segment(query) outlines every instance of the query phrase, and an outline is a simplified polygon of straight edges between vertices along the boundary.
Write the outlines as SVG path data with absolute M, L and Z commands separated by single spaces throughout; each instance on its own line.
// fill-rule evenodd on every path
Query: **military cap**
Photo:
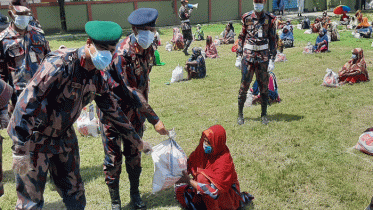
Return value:
M 31 10 L 28 8 L 24 6 L 14 6 L 12 7 L 15 12 L 18 13 L 24 13 L 31 14 Z
M 183 2 L 187 2 L 188 3 L 190 1 L 186 0 L 181 0 L 181 4 Z
M 109 21 L 90 21 L 85 24 L 85 30 L 87 34 L 95 43 L 109 45 L 115 45 L 119 40 L 122 34 L 122 29 L 117 23 Z
M 138 26 L 146 26 L 155 27 L 155 23 L 157 19 L 158 15 L 158 11 L 156 9 L 150 8 L 141 8 L 134 11 L 129 15 L 128 20 L 131 25 Z

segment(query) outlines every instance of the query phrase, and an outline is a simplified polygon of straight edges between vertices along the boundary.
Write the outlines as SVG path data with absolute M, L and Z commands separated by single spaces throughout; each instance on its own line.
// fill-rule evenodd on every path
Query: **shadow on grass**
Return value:
M 284 122 L 298 121 L 304 118 L 304 116 L 301 116 L 289 114 L 283 114 L 279 113 L 279 114 L 272 115 L 268 115 L 268 118 L 269 122 L 274 121 L 286 121 Z M 246 120 L 261 121 L 261 117 L 257 117 L 259 118 L 245 118 L 245 120 Z
M 178 203 L 175 198 L 175 195 L 173 187 L 169 188 L 169 189 L 159 192 L 155 194 L 151 193 L 143 193 L 142 196 L 142 200 L 146 203 L 147 209 L 151 209 L 173 207 L 180 207 L 181 210 L 181 206 Z M 130 202 L 125 206 L 124 207 L 122 203 L 122 209 L 126 210 L 133 209 L 132 203 Z

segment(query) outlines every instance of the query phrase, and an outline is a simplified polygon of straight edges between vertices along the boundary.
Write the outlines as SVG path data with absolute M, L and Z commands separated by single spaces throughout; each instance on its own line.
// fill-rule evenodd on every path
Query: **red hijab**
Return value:
M 209 36 L 207 36 L 206 41 L 205 53 L 206 57 L 212 58 L 216 58 L 218 57 L 218 53 L 215 45 L 212 40 L 212 38 L 209 34 Z
M 228 148 L 226 144 L 226 133 L 224 128 L 220 125 L 215 125 L 204 131 L 203 130 L 202 136 L 200 142 L 195 151 L 190 154 L 188 161 L 188 172 L 192 174 L 194 178 L 199 174 L 203 175 L 221 191 L 229 190 L 234 183 L 238 183 L 237 175 L 233 161 Z M 212 154 L 206 154 L 203 149 L 204 135 L 208 138 L 213 150 Z

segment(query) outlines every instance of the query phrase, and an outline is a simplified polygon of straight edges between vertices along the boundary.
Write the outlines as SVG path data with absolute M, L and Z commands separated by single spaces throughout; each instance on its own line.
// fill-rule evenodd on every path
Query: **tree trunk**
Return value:
M 59 5 L 60 9 L 60 13 L 61 27 L 63 32 L 67 32 L 66 20 L 65 16 L 64 1 L 65 0 L 58 0 Z

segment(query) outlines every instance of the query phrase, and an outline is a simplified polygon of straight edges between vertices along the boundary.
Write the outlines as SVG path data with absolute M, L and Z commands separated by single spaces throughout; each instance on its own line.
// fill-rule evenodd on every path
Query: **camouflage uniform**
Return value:
M 255 72 L 259 85 L 260 92 L 263 101 L 262 106 L 262 110 L 261 117 L 266 116 L 268 100 L 268 82 L 269 76 L 267 71 L 268 65 L 270 59 L 274 61 L 276 54 L 277 42 L 276 35 L 275 16 L 269 13 L 263 11 L 259 18 L 253 10 L 252 12 L 245 13 L 242 17 L 243 26 L 241 32 L 238 37 L 239 49 L 239 54 L 243 54 L 242 65 L 242 76 L 238 99 L 239 117 L 242 116 L 243 108 L 246 99 L 246 95 Z
M 160 120 L 148 103 L 149 77 L 153 63 L 154 55 L 154 49 L 150 47 L 146 49 L 140 54 L 138 45 L 133 33 L 130 36 L 122 40 L 117 44 L 116 51 L 113 57 L 113 68 L 108 68 L 107 72 L 109 85 L 113 90 L 114 94 L 118 96 L 121 108 L 128 118 L 138 134 L 142 137 L 144 130 L 144 123 L 146 118 L 153 126 Z M 101 129 L 103 132 L 102 137 L 105 153 L 104 169 L 105 175 L 105 180 L 109 188 L 118 187 L 120 178 L 122 161 L 122 154 L 125 156 L 126 170 L 129 176 L 131 187 L 131 193 L 134 191 L 138 192 L 138 181 L 134 178 L 140 176 L 141 170 L 141 154 L 136 145 L 124 136 L 121 138 L 113 139 L 117 134 L 101 125 Z M 131 100 L 126 100 L 128 89 Z M 123 146 L 123 152 L 121 152 L 121 143 Z
M 46 40 L 42 29 L 28 25 L 24 35 L 19 34 L 15 29 L 13 22 L 9 27 L 0 33 L 0 76 L 13 87 L 16 94 L 12 96 L 12 104 L 15 104 L 19 95 L 36 72 L 44 56 L 50 52 L 49 44 Z
M 44 206 L 43 195 L 48 170 L 68 210 L 69 209 L 84 209 L 86 202 L 83 183 L 80 174 L 80 165 L 78 141 L 73 126 L 80 114 L 82 108 L 94 100 L 103 114 L 104 125 L 105 129 L 113 130 L 123 135 L 136 146 L 141 145 L 141 140 L 120 108 L 109 87 L 105 76 L 102 71 L 94 70 L 89 71 L 84 68 L 85 62 L 84 47 L 79 49 L 62 49 L 49 53 L 41 64 L 39 69 L 33 78 L 20 95 L 20 99 L 16 106 L 8 128 L 8 132 L 13 141 L 13 155 L 31 155 L 32 170 L 24 176 L 16 175 L 16 185 L 18 198 L 16 209 L 40 209 Z
M 0 79 L 0 120 L 3 121 L 3 120 L 8 121 L 8 111 L 7 113 L 8 102 L 13 92 L 13 91 L 12 87 Z M 3 177 L 2 168 L 2 146 L 3 138 L 0 134 L 0 197 L 4 194 L 4 190 L 2 182 Z M 5 129 L 6 127 L 2 125 L 3 123 L 0 124 L 0 129 Z
M 188 75 L 190 74 L 191 78 L 204 78 L 206 75 L 206 69 L 205 60 L 201 53 L 201 49 L 196 47 L 194 48 L 193 49 L 193 53 L 189 59 L 188 58 L 188 62 L 192 62 L 196 61 L 197 63 L 197 65 L 196 66 L 192 65 L 187 65 L 188 67 L 187 66 Z M 189 72 L 190 70 L 190 73 Z
M 192 31 L 189 18 L 190 18 L 191 13 L 192 9 L 189 9 L 186 4 L 184 7 L 182 4 L 179 10 L 179 17 L 181 21 L 181 26 L 184 42 L 184 53 L 187 54 L 188 49 L 193 39 L 192 32 Z

